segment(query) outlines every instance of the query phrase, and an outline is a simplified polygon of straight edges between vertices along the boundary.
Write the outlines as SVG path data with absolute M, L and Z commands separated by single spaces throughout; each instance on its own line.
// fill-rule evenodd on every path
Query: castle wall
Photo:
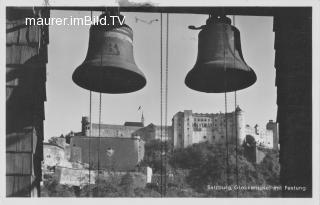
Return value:
M 222 144 L 226 142 L 226 133 L 228 137 L 228 143 L 235 143 L 236 133 L 236 127 L 235 129 L 236 121 L 236 116 L 232 113 L 227 113 L 227 133 L 226 132 L 226 126 L 225 117 L 226 117 L 224 113 L 214 114 L 202 114 L 194 113 L 190 110 L 185 110 L 187 111 L 177 113 L 173 119 L 173 127 L 174 147 L 178 148 L 181 147 L 186 147 L 196 143 L 206 142 L 218 144 Z
M 100 136 L 103 137 L 115 137 L 130 138 L 135 131 L 142 128 L 142 127 L 129 126 L 119 125 L 115 125 L 101 124 L 100 127 Z M 91 137 L 92 136 L 96 137 L 99 136 L 99 124 L 94 124 L 93 122 L 92 127 Z
M 255 128 L 247 126 L 246 127 L 246 135 L 250 135 L 254 137 L 256 141 L 258 147 L 259 146 L 267 148 L 272 149 L 273 149 L 273 131 L 264 129 L 257 126 Z
M 150 124 L 147 126 L 137 130 L 132 133 L 132 136 L 138 136 L 143 140 L 146 142 L 148 142 L 148 141 L 156 139 L 155 126 L 156 125 Z
M 226 144 L 227 139 L 229 144 L 235 144 L 236 142 L 240 145 L 242 145 L 245 139 L 246 135 L 250 135 L 254 137 L 256 141 L 258 146 L 261 146 L 272 149 L 274 146 L 274 130 L 248 127 L 245 124 L 245 119 L 244 112 L 237 106 L 236 112 L 226 113 L 228 114 L 222 113 L 212 114 L 194 113 L 190 110 L 186 110 L 182 112 L 177 113 L 173 118 L 173 140 L 175 148 L 187 147 L 195 143 L 208 142 L 212 144 Z
M 152 140 L 156 140 L 171 141 L 173 138 L 173 130 L 172 126 L 162 126 L 162 132 L 161 130 L 161 126 L 156 125 L 152 124 L 152 123 L 145 127 L 139 126 L 134 126 L 126 125 L 126 122 L 125 125 L 121 125 L 103 124 L 100 125 L 100 137 L 110 137 L 129 138 L 138 136 L 146 142 Z M 99 124 L 93 123 L 90 126 L 89 117 L 82 117 L 82 131 L 77 136 L 88 136 L 95 137 L 99 137 Z M 92 130 L 90 134 L 90 129 Z

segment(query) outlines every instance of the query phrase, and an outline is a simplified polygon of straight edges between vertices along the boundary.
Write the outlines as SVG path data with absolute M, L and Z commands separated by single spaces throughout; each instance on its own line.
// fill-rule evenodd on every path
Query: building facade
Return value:
M 81 163 L 89 164 L 92 169 L 120 171 L 130 171 L 134 170 L 136 166 L 139 162 L 143 160 L 144 154 L 144 141 L 139 138 L 109 137 L 97 137 L 77 136 L 73 136 L 70 141 L 70 146 L 73 148 L 78 148 L 75 150 L 79 150 L 79 154 L 81 159 Z
M 47 143 L 44 142 L 43 145 L 43 158 L 44 156 L 43 165 L 46 167 L 53 167 L 58 165 L 63 161 L 65 160 L 65 153 L 64 148 L 58 145 Z
M 172 126 L 163 126 L 155 125 L 152 123 L 150 123 L 150 124 L 143 128 L 139 129 L 132 133 L 133 136 L 138 136 L 146 142 L 153 140 L 170 141 L 173 137 L 173 131 Z
M 141 122 L 126 122 L 122 125 L 104 124 L 92 123 L 90 124 L 88 117 L 83 117 L 81 122 L 82 126 L 81 132 L 76 134 L 80 136 L 90 136 L 95 137 L 99 136 L 104 137 L 113 137 L 126 138 L 139 137 L 146 142 L 153 140 L 163 140 L 161 141 L 171 140 L 173 137 L 173 131 L 172 126 L 163 126 L 155 125 L 151 123 L 144 127 L 144 118 L 142 114 Z
M 173 134 L 173 144 L 175 148 L 185 148 L 195 143 L 208 142 L 212 144 L 217 144 L 234 143 L 243 144 L 243 143 L 248 135 L 252 136 L 255 139 L 258 146 L 274 149 L 278 149 L 278 143 L 277 124 L 270 120 L 265 129 L 258 126 L 252 127 L 245 124 L 245 118 L 244 111 L 237 107 L 235 112 L 227 113 L 215 113 L 217 114 L 209 113 L 193 113 L 192 110 L 186 110 L 183 112 L 179 112 L 174 115 L 172 120 Z

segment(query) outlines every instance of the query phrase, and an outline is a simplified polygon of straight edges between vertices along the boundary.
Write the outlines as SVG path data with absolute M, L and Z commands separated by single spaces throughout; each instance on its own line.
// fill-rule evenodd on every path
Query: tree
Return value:
M 167 169 L 169 165 L 168 161 L 171 157 L 172 153 L 171 154 L 172 147 L 170 143 L 166 142 L 162 142 L 159 140 L 152 140 L 145 144 L 145 152 L 143 161 L 141 162 L 139 166 L 148 166 L 152 168 L 154 173 L 160 173 L 162 169 L 163 170 Z M 165 153 L 166 155 L 163 154 Z
M 52 137 L 47 141 L 51 144 L 58 145 L 58 137 Z
M 235 151 L 235 145 L 229 145 L 228 160 L 228 164 L 227 166 L 226 147 L 222 145 L 214 145 L 206 143 L 201 143 L 199 144 L 195 144 L 189 147 L 175 150 L 173 156 L 170 160 L 170 164 L 175 168 L 188 169 L 189 173 L 185 181 L 194 189 L 198 192 L 208 194 L 206 195 L 211 197 L 230 196 L 236 196 L 237 193 L 234 189 L 230 191 L 222 190 L 212 190 L 208 189 L 208 186 L 218 185 L 222 186 L 229 185 L 237 185 L 254 186 L 262 186 L 270 184 L 277 185 L 279 177 L 278 171 L 279 165 L 276 152 L 263 150 L 267 154 L 264 160 L 260 165 L 252 164 L 251 162 L 247 161 L 243 154 L 243 149 L 239 146 L 237 154 Z M 263 191 L 238 191 L 238 195 L 244 197 L 269 196 L 271 192 Z M 236 177 L 238 174 L 238 181 Z
M 49 177 L 47 181 L 44 182 L 44 185 L 41 190 L 41 196 L 46 197 L 76 197 L 75 193 L 73 188 L 65 185 L 59 184 L 56 178 L 54 177 Z
M 124 192 L 124 196 L 127 197 L 133 197 L 134 195 L 134 183 L 133 185 L 134 181 L 132 175 L 129 173 L 127 173 L 122 177 L 120 185 L 122 189 Z

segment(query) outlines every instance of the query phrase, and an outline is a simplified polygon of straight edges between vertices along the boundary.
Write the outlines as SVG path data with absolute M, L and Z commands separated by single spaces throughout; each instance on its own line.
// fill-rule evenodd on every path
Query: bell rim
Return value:
M 253 69 L 248 66 L 250 69 L 250 71 L 238 70 L 241 72 L 245 72 L 248 77 L 249 80 L 243 81 L 241 82 L 247 82 L 247 84 L 243 84 L 246 86 L 239 86 L 239 82 L 236 87 L 233 83 L 233 86 L 225 89 L 224 85 L 219 87 L 220 86 L 213 86 L 208 88 L 207 86 L 203 86 L 203 84 L 210 84 L 206 82 L 208 82 L 214 80 L 215 78 L 221 80 L 221 78 L 218 78 L 213 75 L 209 75 L 207 74 L 201 76 L 206 76 L 207 79 L 198 79 L 194 77 L 198 75 L 194 73 L 197 72 L 199 76 L 199 72 L 207 73 L 204 71 L 200 71 L 202 70 L 198 68 L 197 69 L 196 64 L 187 74 L 184 81 L 185 85 L 190 89 L 200 92 L 207 93 L 217 93 L 232 92 L 245 89 L 250 87 L 251 86 L 256 83 L 257 79 L 257 76 Z M 231 81 L 229 80 L 229 82 L 233 82 Z M 228 80 L 227 83 L 228 85 Z
M 90 91 L 104 93 L 115 94 L 119 94 L 130 93 L 138 91 L 142 89 L 146 86 L 147 82 L 146 78 L 142 71 L 138 68 L 136 64 L 131 64 L 130 67 L 137 70 L 141 72 L 136 72 L 133 70 L 129 69 L 125 69 L 125 68 L 113 65 L 114 66 L 110 66 L 118 72 L 121 70 L 124 72 L 128 72 L 134 76 L 136 82 L 141 82 L 136 86 L 135 86 L 130 89 L 131 86 L 127 86 L 127 89 L 123 89 L 119 88 L 120 87 L 115 86 L 112 88 L 98 89 L 95 88 L 84 83 L 81 83 L 81 77 L 79 76 L 83 76 L 85 72 L 83 71 L 86 71 L 82 69 L 91 69 L 89 68 L 84 68 L 89 64 L 84 62 L 75 69 L 72 75 L 72 79 L 74 83 L 80 87 Z M 101 69 L 101 66 L 92 66 L 99 70 Z M 107 67 L 111 67 L 109 66 L 104 66 Z M 115 91 L 111 91 L 114 89 Z M 116 89 L 113 88 L 117 87 Z

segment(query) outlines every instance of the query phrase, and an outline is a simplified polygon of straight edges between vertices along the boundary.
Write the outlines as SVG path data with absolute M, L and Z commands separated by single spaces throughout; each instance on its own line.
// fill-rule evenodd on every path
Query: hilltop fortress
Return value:
M 170 141 L 175 148 L 185 148 L 195 143 L 206 142 L 214 144 L 225 144 L 227 139 L 229 144 L 238 142 L 241 145 L 249 140 L 255 142 L 256 146 L 271 149 L 278 149 L 278 128 L 277 123 L 271 120 L 267 123 L 265 128 L 255 125 L 254 127 L 250 126 L 245 123 L 245 112 L 238 106 L 235 112 L 226 113 L 193 113 L 192 110 L 185 110 L 174 115 L 172 119 L 172 126 L 164 126 L 161 133 L 161 126 L 152 124 L 152 123 L 144 127 L 144 116 L 141 117 L 141 122 L 126 122 L 122 125 L 102 124 L 100 126 L 100 137 L 139 138 L 146 142 L 154 139 Z M 88 117 L 82 117 L 82 131 L 76 135 L 97 137 L 99 133 L 99 124 L 95 123 L 90 124 Z
M 206 142 L 213 144 L 225 144 L 227 139 L 229 144 L 238 142 L 241 145 L 249 140 L 253 139 L 257 146 L 272 149 L 278 149 L 278 130 L 277 123 L 271 120 L 267 123 L 266 128 L 260 128 L 257 124 L 253 127 L 246 125 L 244 112 L 238 106 L 235 112 L 227 113 L 206 114 L 200 113 L 193 113 L 192 110 L 186 110 L 183 112 L 179 112 L 175 114 L 172 121 L 173 133 L 173 144 L 175 148 L 187 147 L 195 143 Z

